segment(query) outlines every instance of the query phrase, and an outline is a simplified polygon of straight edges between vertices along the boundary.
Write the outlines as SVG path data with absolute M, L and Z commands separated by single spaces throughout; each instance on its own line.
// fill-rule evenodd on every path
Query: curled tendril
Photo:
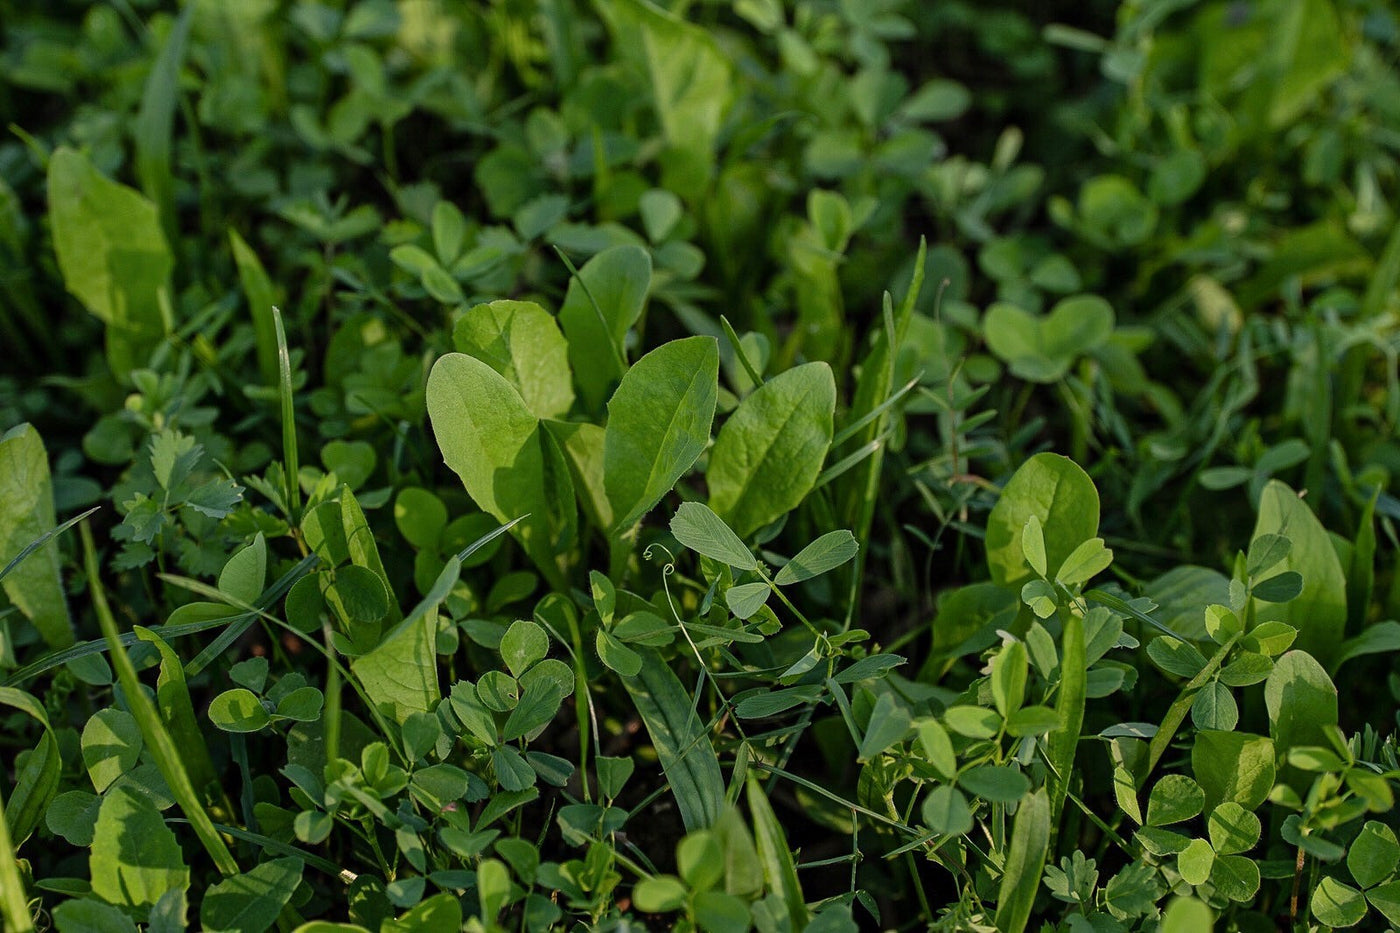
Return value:
M 649 561 L 653 559 L 652 554 L 653 549 L 658 549 L 666 553 L 667 560 L 662 569 L 663 575 L 672 575 L 675 571 L 675 558 L 673 554 L 665 545 L 658 542 L 653 542 L 644 549 L 643 558 Z

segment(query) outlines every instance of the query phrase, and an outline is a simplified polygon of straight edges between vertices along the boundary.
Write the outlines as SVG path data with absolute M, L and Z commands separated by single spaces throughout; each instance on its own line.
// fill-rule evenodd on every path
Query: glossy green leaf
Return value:
M 1317 920 L 1332 928 L 1344 928 L 1356 925 L 1365 917 L 1367 910 L 1366 900 L 1361 892 L 1330 876 L 1325 876 L 1312 893 L 1310 904 L 1310 911 Z
M 257 732 L 270 723 L 270 716 L 259 697 L 245 688 L 236 688 L 222 692 L 216 696 L 209 707 L 209 716 L 214 725 L 227 732 L 242 733 Z
M 1275 744 L 1269 738 L 1245 733 L 1203 730 L 1196 734 L 1191 753 L 1192 773 L 1205 793 L 1204 809 L 1212 810 L 1225 801 L 1234 801 L 1248 810 L 1255 810 L 1266 799 L 1275 782 Z
M 1393 829 L 1386 824 L 1373 820 L 1368 820 L 1348 850 L 1347 861 L 1348 870 L 1358 886 L 1364 889 L 1370 888 L 1389 878 L 1400 865 L 1400 844 Z
M 1164 826 L 1190 819 L 1201 812 L 1205 804 L 1205 794 L 1199 783 L 1184 775 L 1172 774 L 1164 777 L 1156 783 L 1149 797 L 1147 816 L 1147 825 Z
M 612 533 L 616 536 L 628 530 L 666 494 L 692 465 L 708 443 L 718 392 L 718 348 L 714 338 L 692 337 L 666 343 L 640 359 L 627 372 L 608 405 L 609 417 L 604 440 L 604 485 L 615 521 Z
M 813 488 L 831 446 L 836 389 L 830 366 L 818 362 L 795 367 L 767 381 L 743 401 L 718 432 L 706 474 L 710 494 L 709 505 L 744 538 L 797 507 Z
M 744 584 L 734 586 L 725 592 L 725 601 L 734 616 L 742 620 L 748 620 L 763 607 L 772 590 L 767 582 L 759 582 Z
M 1283 753 L 1296 746 L 1328 744 L 1324 730 L 1328 726 L 1336 726 L 1339 721 L 1337 689 L 1317 660 L 1304 651 L 1293 650 L 1279 658 L 1265 684 L 1265 700 L 1269 716 L 1271 735 L 1278 750 Z

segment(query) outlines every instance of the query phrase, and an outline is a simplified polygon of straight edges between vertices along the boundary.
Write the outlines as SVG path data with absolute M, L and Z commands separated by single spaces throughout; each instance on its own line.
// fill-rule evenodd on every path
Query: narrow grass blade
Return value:
M 458 562 L 463 562 L 471 555 L 489 543 L 507 532 L 516 525 L 530 517 L 530 513 L 525 513 L 502 525 L 482 536 L 462 550 L 457 556 Z
M 203 807 L 182 762 L 180 752 L 140 684 L 136 671 L 121 642 L 116 623 L 101 582 L 95 545 L 88 524 L 81 526 L 86 571 L 94 610 L 109 647 L 111 659 L 131 712 L 136 720 L 145 743 L 180 808 L 190 820 L 195 833 L 221 873 L 226 876 L 239 874 L 239 867 Z
M 1071 776 L 1085 711 L 1087 673 L 1084 622 L 1078 615 L 1067 614 L 1064 624 L 1060 664 L 1061 676 L 1056 706 L 1059 725 L 1047 738 L 1047 756 L 1051 766 L 1049 812 L 1050 824 L 1057 832 Z
M 257 255 L 235 229 L 229 229 L 229 239 L 240 280 L 249 308 L 254 330 L 259 369 L 265 386 L 278 386 L 280 378 L 279 346 L 277 338 L 277 329 L 272 316 L 275 299 L 275 288 Z
M 66 521 L 60 525 L 46 532 L 31 542 L 0 570 L 0 579 L 2 579 L 34 552 L 45 545 L 49 540 L 61 534 L 76 524 L 99 510 L 102 506 L 95 506 Z
M 32 933 L 34 928 L 25 897 L 22 880 L 6 822 L 2 798 L 0 801 L 0 920 L 4 921 L 0 926 L 15 933 Z
M 1048 851 L 1050 832 L 1050 807 L 1046 792 L 1043 788 L 1021 802 L 1013 824 L 1011 841 L 998 894 L 998 907 L 995 919 L 997 929 L 1003 933 L 1022 933 L 1027 925 L 1040 884 L 1042 872 Z
M 230 627 L 237 629 L 236 639 L 256 617 L 257 613 L 275 604 L 292 585 L 319 562 L 317 555 L 308 555 L 265 591 L 251 611 L 222 618 L 204 620 L 178 625 L 157 626 L 149 629 L 167 641 L 217 628 Z M 41 674 L 80 658 L 108 651 L 110 647 L 104 637 L 49 654 L 14 672 L 0 684 L 5 687 L 16 686 Z M 140 640 L 135 631 L 120 634 L 119 643 L 129 648 Z M 186 675 L 191 676 L 203 667 L 193 670 L 190 663 L 186 665 Z M 228 598 L 220 593 L 221 600 Z
M 178 101 L 180 73 L 184 59 L 195 7 L 192 3 L 186 7 L 177 18 L 147 78 L 138 112 L 134 123 L 135 163 L 142 190 L 156 204 L 165 235 L 172 244 L 178 243 L 175 219 L 174 186 L 171 164 L 171 149 L 174 115 Z
M 305 850 L 262 834 L 237 827 L 214 823 L 214 828 L 220 833 L 251 844 L 269 852 L 296 858 L 308 865 L 347 884 L 353 882 L 357 876 L 354 872 L 342 868 L 334 862 Z M 191 825 L 189 820 L 181 818 L 166 818 L 165 823 Z
M 806 929 L 809 916 L 790 848 L 762 785 L 751 774 L 747 787 L 747 798 L 753 822 L 756 846 L 769 889 L 779 895 L 786 906 L 793 931 Z
M 300 521 L 301 505 L 299 481 L 299 464 L 290 357 L 281 312 L 275 305 L 271 310 L 276 337 L 283 436 L 283 448 L 287 507 L 294 524 Z
M 717 757 L 710 739 L 692 705 L 691 698 L 668 664 L 652 650 L 642 649 L 643 665 L 637 676 L 621 678 L 647 729 L 687 830 L 691 832 L 711 826 L 719 819 L 724 806 L 725 786 Z

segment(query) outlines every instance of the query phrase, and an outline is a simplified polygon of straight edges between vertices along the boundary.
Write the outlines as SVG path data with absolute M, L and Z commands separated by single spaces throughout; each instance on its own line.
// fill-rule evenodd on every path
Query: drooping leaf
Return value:
M 998 929 L 1007 933 L 1021 933 L 1028 922 L 1038 889 L 1048 849 L 1050 832 L 1048 796 L 1043 788 L 1022 801 L 1012 825 L 1012 835 L 997 899 L 996 924 Z
M 797 366 L 765 382 L 742 402 L 718 433 L 706 474 L 712 508 L 744 538 L 797 507 L 814 486 L 831 445 L 836 391 L 834 378 L 828 364 L 817 362 Z
M 639 360 L 627 372 L 608 405 L 609 417 L 604 440 L 604 487 L 615 519 L 613 535 L 627 531 L 665 495 L 699 456 L 708 442 L 718 393 L 719 348 L 712 337 L 692 337 L 665 343 Z

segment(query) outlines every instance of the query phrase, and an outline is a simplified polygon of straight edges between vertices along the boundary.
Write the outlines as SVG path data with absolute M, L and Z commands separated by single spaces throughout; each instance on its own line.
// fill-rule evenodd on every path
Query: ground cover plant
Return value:
M 1399 17 L 1383 0 L 1038 4 L 856 0 L 167 3 L 0 3 L 0 750 L 0 928 L 12 931 L 859 930 L 1249 931 L 1400 928 L 1400 539 Z

